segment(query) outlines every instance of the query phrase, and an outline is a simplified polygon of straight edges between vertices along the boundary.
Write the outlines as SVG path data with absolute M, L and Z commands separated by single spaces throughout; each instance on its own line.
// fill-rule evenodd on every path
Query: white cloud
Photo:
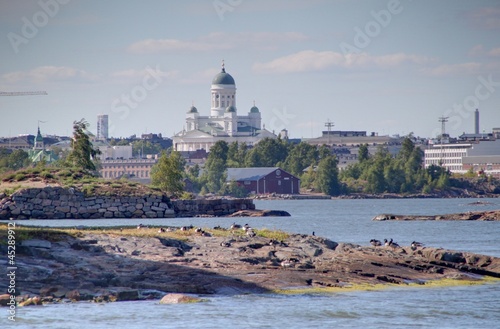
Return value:
M 492 57 L 500 57 L 500 47 L 496 48 L 494 48 L 489 51 L 488 52 L 487 54 Z
M 147 39 L 135 43 L 129 46 L 128 49 L 129 52 L 138 54 L 159 53 L 164 52 L 187 51 L 206 51 L 222 49 L 228 49 L 228 45 L 224 43 L 215 44 L 198 41 L 185 41 L 174 39 Z
M 465 15 L 471 25 L 475 26 L 477 28 L 489 30 L 500 29 L 500 8 L 496 7 L 483 7 L 481 8 L 475 9 L 469 12 Z
M 481 69 L 484 68 L 482 64 L 475 62 L 467 62 L 469 63 L 449 64 L 445 64 L 432 68 L 428 68 L 421 70 L 424 74 L 437 77 L 449 76 L 464 75 L 475 74 L 479 74 Z
M 100 77 L 97 75 L 86 72 L 86 71 L 70 67 L 60 66 L 59 67 L 53 66 L 43 66 L 27 71 L 18 71 L 5 74 L 1 77 L 10 83 L 29 82 L 37 83 L 50 81 L 61 82 L 67 81 L 80 82 L 90 82 L 97 81 Z
M 124 83 L 134 82 L 141 81 L 145 77 L 150 76 L 154 71 L 154 77 L 162 79 L 170 79 L 175 77 L 178 75 L 178 71 L 174 70 L 170 71 L 163 71 L 158 67 L 154 68 L 150 67 L 146 67 L 146 68 L 138 70 L 136 69 L 132 69 L 117 71 L 110 74 L 110 77 L 119 82 Z
M 196 39 L 190 40 L 168 39 L 148 39 L 139 41 L 130 45 L 127 49 L 130 53 L 142 54 L 187 51 L 209 51 L 220 50 L 237 49 L 243 46 L 262 47 L 269 48 L 287 42 L 297 42 L 307 40 L 306 36 L 300 33 L 294 32 L 275 33 L 273 32 L 246 32 L 236 33 L 214 32 Z
M 380 56 L 375 56 L 365 53 L 344 55 L 338 52 L 328 51 L 324 51 L 320 52 L 311 50 L 305 50 L 293 54 L 277 58 L 271 61 L 263 63 L 255 63 L 253 69 L 258 72 L 266 72 L 285 73 L 311 71 L 318 71 L 335 67 L 347 69 L 353 69 L 361 67 L 365 67 L 385 68 L 398 66 L 405 63 L 411 63 L 421 65 L 433 61 L 427 57 L 423 56 L 398 53 Z

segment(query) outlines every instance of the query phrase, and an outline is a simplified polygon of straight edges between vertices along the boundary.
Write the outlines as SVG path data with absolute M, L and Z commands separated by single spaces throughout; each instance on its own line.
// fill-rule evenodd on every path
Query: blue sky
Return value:
M 480 109 L 480 129 L 489 132 L 500 124 L 500 3 L 496 0 L 487 1 L 333 0 L 216 0 L 184 1 L 0 0 L 0 91 L 46 90 L 49 96 L 0 97 L 0 136 L 35 133 L 39 119 L 43 134 L 71 135 L 73 121 L 85 118 L 95 132 L 97 114 L 109 114 L 111 136 L 120 137 L 152 132 L 170 136 L 183 129 L 186 112 L 193 103 L 202 115 L 208 115 L 210 108 L 210 83 L 224 59 L 226 69 L 236 80 L 238 113 L 245 116 L 254 102 L 260 109 L 267 129 L 276 131 L 287 128 L 291 137 L 308 138 L 320 135 L 327 120 L 334 121 L 334 130 L 364 130 L 385 135 L 413 133 L 418 136 L 433 137 L 440 131 L 439 117 L 448 117 L 447 130 L 452 136 L 473 131 L 473 109 Z

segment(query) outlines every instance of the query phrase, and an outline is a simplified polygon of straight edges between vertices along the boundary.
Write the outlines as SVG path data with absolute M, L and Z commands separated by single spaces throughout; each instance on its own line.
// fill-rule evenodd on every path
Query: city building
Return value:
M 154 164 L 156 164 L 158 160 L 157 157 L 150 157 L 152 158 L 140 159 L 119 159 L 105 160 L 100 162 L 100 168 L 99 172 L 101 176 L 106 179 L 118 179 L 122 177 L 132 178 L 145 183 L 150 182 L 151 176 L 151 170 Z
M 108 115 L 106 114 L 99 114 L 97 118 L 97 129 L 96 140 L 106 141 L 108 138 L 108 131 L 109 127 L 108 120 Z
M 258 194 L 266 194 L 270 193 L 285 194 L 299 194 L 300 179 L 293 175 L 277 167 L 261 167 L 257 168 L 227 168 L 227 182 L 235 181 L 240 186 L 245 188 L 249 193 Z
M 316 138 L 304 139 L 304 141 L 310 144 L 319 146 L 323 145 L 336 146 L 358 146 L 362 144 L 367 144 L 373 146 L 382 144 L 383 145 L 387 145 L 400 144 L 401 140 L 399 137 L 381 136 L 374 132 L 369 135 L 368 136 L 366 131 L 323 131 L 321 136 Z
M 228 143 L 237 142 L 246 144 L 250 146 L 254 145 L 264 138 L 276 138 L 277 136 L 273 133 L 268 131 L 263 127 L 260 110 L 254 104 L 246 115 L 238 115 L 236 104 L 236 87 L 234 78 L 225 71 L 224 62 L 221 71 L 213 78 L 211 86 L 211 106 L 210 115 L 204 116 L 200 115 L 197 108 L 193 105 L 186 114 L 186 120 L 185 129 L 173 136 L 173 146 L 176 151 L 194 151 L 203 149 L 208 152 L 213 145 L 218 141 L 222 140 Z
M 465 173 L 471 169 L 477 173 L 481 172 L 488 175 L 499 176 L 500 156 L 500 139 L 498 140 L 484 140 L 479 142 L 471 143 L 438 144 L 430 145 L 430 148 L 424 150 L 424 163 L 426 168 L 432 165 L 440 165 L 448 169 L 453 173 Z

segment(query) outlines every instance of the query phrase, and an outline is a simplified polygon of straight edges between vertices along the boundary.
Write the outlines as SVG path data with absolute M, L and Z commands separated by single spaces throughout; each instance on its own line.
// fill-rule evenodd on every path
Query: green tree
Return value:
M 280 166 L 285 160 L 288 154 L 287 142 L 282 140 L 279 138 L 276 139 L 272 138 L 265 138 L 252 148 L 248 153 L 246 164 L 249 167 L 273 167 Z
M 30 161 L 28 153 L 22 150 L 18 149 L 18 150 L 13 151 L 8 158 L 8 167 L 13 170 L 17 170 L 30 165 Z
M 151 181 L 152 185 L 158 187 L 164 192 L 176 196 L 180 195 L 184 191 L 183 175 L 185 162 L 180 153 L 175 150 L 168 155 L 163 151 L 158 161 L 151 169 Z
M 336 195 L 340 194 L 340 185 L 338 177 L 338 162 L 335 156 L 329 156 L 320 160 L 318 164 L 316 175 L 316 184 L 318 189 L 323 193 L 330 195 Z
M 140 155 L 142 156 L 150 154 L 160 154 L 162 150 L 162 149 L 161 145 L 152 142 L 147 140 L 137 140 L 132 143 L 132 152 L 134 156 L 138 156 Z
M 205 187 L 208 192 L 215 193 L 220 193 L 225 183 L 225 179 L 226 177 L 225 172 L 227 168 L 227 158 L 229 146 L 226 141 L 217 141 L 211 148 L 205 164 L 205 169 L 201 181 Z
M 365 144 L 361 144 L 358 150 L 358 161 L 361 163 L 369 159 L 369 155 L 368 146 L 365 142 Z
M 234 168 L 240 168 L 245 166 L 245 160 L 248 149 L 247 145 L 244 143 L 232 142 L 234 143 L 229 144 L 228 148 L 227 157 L 227 167 Z
M 314 146 L 304 142 L 302 142 L 297 145 L 291 148 L 284 162 L 284 169 L 285 169 L 294 175 L 299 176 L 303 174 L 304 169 L 315 164 L 318 158 L 318 149 Z
M 84 119 L 73 122 L 73 137 L 71 141 L 71 147 L 72 149 L 67 159 L 68 163 L 73 166 L 81 169 L 95 171 L 97 159 L 96 156 L 101 153 L 98 149 L 94 149 L 89 137 L 89 133 L 87 133 L 87 129 L 89 125 Z

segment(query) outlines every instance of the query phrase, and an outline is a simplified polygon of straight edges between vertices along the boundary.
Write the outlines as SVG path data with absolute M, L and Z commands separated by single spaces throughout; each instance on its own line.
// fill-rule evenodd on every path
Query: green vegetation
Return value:
M 0 174 L 9 171 L 14 171 L 29 166 L 31 163 L 28 153 L 22 150 L 16 150 L 12 151 L 4 148 L 0 148 Z
M 96 156 L 101 153 L 98 149 L 94 149 L 90 140 L 89 135 L 87 131 L 89 124 L 83 118 L 81 120 L 73 122 L 73 137 L 71 143 L 72 150 L 69 154 L 66 160 L 67 163 L 74 167 L 80 168 L 84 170 L 96 171 L 97 168 L 96 164 L 97 160 Z
M 181 194 L 184 190 L 183 175 L 185 162 L 180 153 L 176 151 L 172 151 L 168 156 L 164 151 L 159 160 L 153 167 L 151 171 L 151 181 L 152 185 L 157 187 L 164 192 L 176 196 Z

